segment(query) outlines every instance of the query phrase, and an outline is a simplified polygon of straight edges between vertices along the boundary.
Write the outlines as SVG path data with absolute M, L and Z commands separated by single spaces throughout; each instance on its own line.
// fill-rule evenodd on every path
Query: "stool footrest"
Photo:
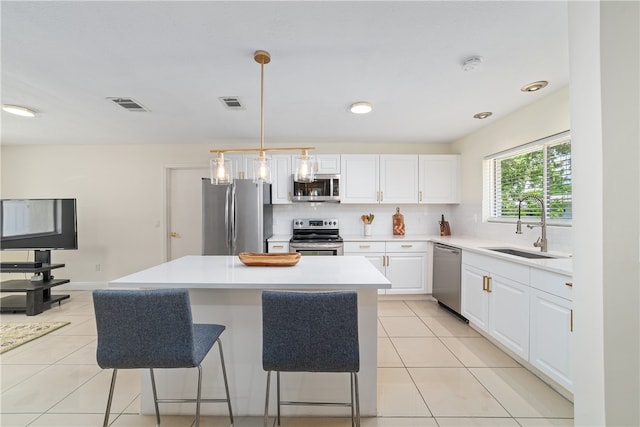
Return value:
M 321 406 L 331 406 L 350 407 L 352 406 L 350 402 L 314 402 L 292 401 L 280 401 L 280 405 L 288 405 Z
M 158 404 L 159 403 L 193 403 L 197 402 L 197 399 L 193 398 L 195 399 L 157 399 Z M 199 399 L 201 403 L 224 403 L 229 402 L 227 401 L 229 400 L 220 398 L 218 399 L 203 399 Z

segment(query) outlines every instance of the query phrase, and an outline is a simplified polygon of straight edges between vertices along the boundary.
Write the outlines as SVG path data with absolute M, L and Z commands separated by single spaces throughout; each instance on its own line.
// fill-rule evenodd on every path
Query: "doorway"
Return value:
M 200 165 L 190 166 L 167 166 L 165 170 L 166 184 L 165 196 L 166 206 L 165 234 L 166 238 L 166 262 L 188 255 L 201 255 L 202 249 L 202 178 L 210 176 L 208 167 Z

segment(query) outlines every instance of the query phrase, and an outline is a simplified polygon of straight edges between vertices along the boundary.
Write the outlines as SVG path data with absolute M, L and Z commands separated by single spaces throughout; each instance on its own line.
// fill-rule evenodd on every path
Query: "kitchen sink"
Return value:
M 525 251 L 512 248 L 484 248 L 489 250 L 506 254 L 511 255 L 522 257 L 530 259 L 551 259 L 562 258 L 560 257 L 541 253 L 531 252 Z

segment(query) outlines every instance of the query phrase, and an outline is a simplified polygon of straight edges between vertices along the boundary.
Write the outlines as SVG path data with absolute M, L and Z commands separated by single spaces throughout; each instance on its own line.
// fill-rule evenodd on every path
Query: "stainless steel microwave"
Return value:
M 340 202 L 340 174 L 328 175 L 319 174 L 315 176 L 314 181 L 310 182 L 297 182 L 292 174 L 292 202 Z

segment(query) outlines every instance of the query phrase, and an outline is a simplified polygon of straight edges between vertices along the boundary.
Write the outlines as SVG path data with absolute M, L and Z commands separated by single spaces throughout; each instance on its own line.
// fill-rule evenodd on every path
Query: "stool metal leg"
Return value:
M 222 345 L 219 337 L 217 340 L 219 351 L 222 368 L 224 382 L 227 399 L 229 414 L 231 426 L 235 425 L 234 424 L 234 420 L 231 403 L 229 390 L 227 376 L 226 371 L 226 367 L 224 359 Z
M 113 369 L 112 377 L 111 382 L 106 409 L 105 415 L 103 423 L 103 427 L 107 427 L 109 418 L 111 405 L 114 391 L 115 387 L 117 373 L 117 369 Z
M 202 374 L 202 369 L 201 365 L 197 365 L 198 373 L 197 391 L 196 404 L 196 410 L 195 427 L 199 427 L 200 416 L 201 396 Z
M 352 427 L 355 427 L 355 416 L 354 395 L 354 380 L 353 373 L 350 373 L 350 386 L 351 414 Z
M 267 375 L 266 394 L 265 403 L 263 427 L 267 427 L 268 423 L 269 404 L 270 390 L 270 381 L 271 371 L 267 371 Z
M 356 427 L 360 427 L 360 410 L 359 391 L 358 376 L 356 372 L 355 372 L 351 375 L 353 375 L 355 387 L 355 396 L 356 402 L 355 400 L 356 412 Z
M 276 371 L 277 377 L 277 425 L 280 426 L 281 424 L 281 404 L 280 383 L 280 371 Z
M 159 426 L 161 422 L 160 419 L 159 409 L 158 404 L 158 400 L 156 388 L 155 378 L 153 368 L 150 368 L 150 375 L 154 402 L 156 417 L 156 425 Z

